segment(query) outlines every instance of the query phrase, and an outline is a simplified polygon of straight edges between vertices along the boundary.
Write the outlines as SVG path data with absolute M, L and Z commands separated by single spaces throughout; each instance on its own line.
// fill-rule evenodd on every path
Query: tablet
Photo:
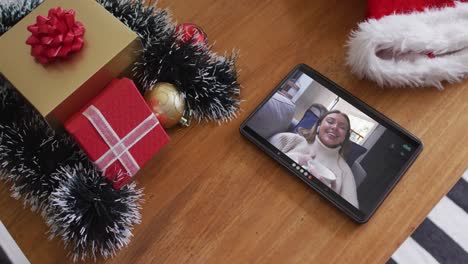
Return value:
M 240 130 L 242 134 L 275 160 L 357 222 L 362 223 L 367 222 L 421 151 L 423 146 L 420 140 L 397 124 L 322 75 L 304 64 L 300 64 L 291 71 L 262 103 L 242 124 Z

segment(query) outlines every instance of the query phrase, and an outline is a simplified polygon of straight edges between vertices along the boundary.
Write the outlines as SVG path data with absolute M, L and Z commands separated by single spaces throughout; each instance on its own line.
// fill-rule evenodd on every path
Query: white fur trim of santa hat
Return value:
M 454 7 L 449 7 L 438 9 L 427 9 L 422 12 L 417 12 L 406 14 L 392 14 L 379 19 L 370 19 L 359 24 L 358 29 L 350 33 L 348 48 L 347 64 L 351 66 L 352 72 L 363 78 L 368 78 L 375 81 L 381 86 L 394 86 L 399 87 L 410 86 L 419 87 L 434 86 L 443 90 L 442 81 L 447 81 L 451 83 L 458 82 L 468 76 L 468 3 L 456 2 Z

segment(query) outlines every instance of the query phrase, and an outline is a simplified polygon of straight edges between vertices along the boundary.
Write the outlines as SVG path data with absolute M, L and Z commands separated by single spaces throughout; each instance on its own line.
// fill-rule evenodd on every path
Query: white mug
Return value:
M 336 176 L 332 171 L 322 164 L 314 159 L 312 159 L 308 161 L 308 165 L 307 165 L 309 173 L 310 173 L 314 176 L 320 180 L 329 187 L 333 186 L 331 185 L 337 180 Z

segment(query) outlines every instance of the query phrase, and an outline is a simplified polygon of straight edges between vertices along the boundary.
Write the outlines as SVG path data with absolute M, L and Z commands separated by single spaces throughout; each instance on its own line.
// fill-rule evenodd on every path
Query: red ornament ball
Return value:
M 207 43 L 207 37 L 204 31 L 198 26 L 194 24 L 190 23 L 182 23 L 184 24 L 179 24 L 176 28 L 176 34 L 180 34 L 180 40 L 185 43 L 190 42 L 193 44 L 199 44 L 206 45 Z
M 26 40 L 26 44 L 31 45 L 31 55 L 35 57 L 40 63 L 45 64 L 53 61 L 59 58 L 66 58 L 70 53 L 80 51 L 84 44 L 83 36 L 85 32 L 85 28 L 81 22 L 75 20 L 75 10 L 65 10 L 60 7 L 49 9 L 47 17 L 39 15 L 36 19 L 36 23 L 27 27 L 27 30 L 33 34 Z

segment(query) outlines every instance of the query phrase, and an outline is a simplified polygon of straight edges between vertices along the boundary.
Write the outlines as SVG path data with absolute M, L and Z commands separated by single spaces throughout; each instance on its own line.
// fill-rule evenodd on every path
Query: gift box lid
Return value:
M 141 44 L 137 35 L 94 0 L 46 0 L 9 30 L 0 37 L 0 71 L 12 84 L 43 116 L 47 116 L 62 103 L 73 95 L 77 95 L 69 103 L 72 107 L 62 107 L 57 113 L 62 116 L 64 111 L 74 113 L 92 98 L 111 80 L 116 77 L 133 63 L 137 54 L 132 54 L 141 49 Z M 84 36 L 84 45 L 81 51 L 71 55 L 68 59 L 44 65 L 36 61 L 31 54 L 31 47 L 24 42 L 31 34 L 26 27 L 36 23 L 36 17 L 40 15 L 47 16 L 49 8 L 61 7 L 66 10 L 73 9 L 76 13 L 76 20 L 82 22 L 86 29 Z M 87 85 L 87 89 L 77 89 Z

